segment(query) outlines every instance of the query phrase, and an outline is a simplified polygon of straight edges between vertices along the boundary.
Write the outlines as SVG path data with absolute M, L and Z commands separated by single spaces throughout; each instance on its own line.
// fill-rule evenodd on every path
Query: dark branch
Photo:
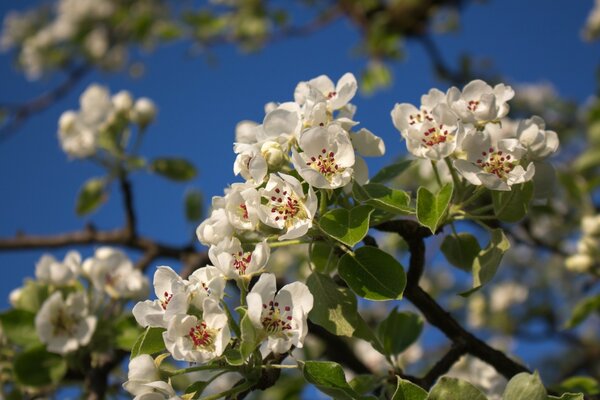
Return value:
M 122 193 L 125 213 L 125 230 L 132 241 L 136 239 L 137 233 L 137 221 L 134 209 L 133 200 L 133 195 L 131 183 L 127 177 L 125 176 L 119 178 L 121 193 Z
M 431 388 L 438 378 L 447 373 L 452 367 L 467 351 L 465 344 L 461 342 L 454 342 L 449 351 L 433 366 L 421 380 L 421 386 L 427 389 Z

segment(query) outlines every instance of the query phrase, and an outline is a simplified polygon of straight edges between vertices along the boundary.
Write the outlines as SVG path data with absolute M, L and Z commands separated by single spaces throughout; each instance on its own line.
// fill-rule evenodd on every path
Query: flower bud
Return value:
M 117 112 L 129 112 L 133 107 L 133 100 L 131 94 L 127 91 L 123 91 L 125 90 L 119 92 L 112 96 L 112 102 L 114 107 Z
M 71 110 L 65 112 L 63 112 L 59 119 L 59 131 L 65 133 L 63 132 L 68 132 L 72 130 L 76 122 L 77 118 L 77 113 Z
M 157 111 L 155 106 L 153 102 L 147 98 L 143 97 L 138 99 L 135 103 L 134 107 L 133 120 L 143 127 L 147 126 L 150 123 L 155 119 Z
M 577 272 L 585 272 L 591 268 L 594 264 L 594 260 L 589 256 L 585 254 L 577 254 L 570 256 L 566 259 L 565 264 L 568 269 Z
M 20 300 L 22 293 L 22 288 L 19 287 L 11 291 L 9 295 L 9 301 L 11 305 L 15 308 L 17 308 L 17 304 Z
M 279 143 L 272 141 L 266 141 L 261 147 L 261 153 L 264 158 L 267 162 L 268 166 L 270 170 L 275 170 L 279 168 L 285 159 L 285 155 L 281 146 Z

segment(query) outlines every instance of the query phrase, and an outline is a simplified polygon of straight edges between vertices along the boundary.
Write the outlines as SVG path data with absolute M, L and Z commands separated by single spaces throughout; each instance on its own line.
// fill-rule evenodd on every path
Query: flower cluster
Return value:
M 81 255 L 75 251 L 68 252 L 62 261 L 55 259 L 52 255 L 46 254 L 41 257 L 35 267 L 36 280 L 27 280 L 22 288 L 15 289 L 9 296 L 14 309 L 35 312 L 35 328 L 37 335 L 48 351 L 60 354 L 72 352 L 89 344 L 101 316 L 99 316 L 109 303 L 126 302 L 146 297 L 148 293 L 148 281 L 132 263 L 122 251 L 107 247 L 97 249 L 94 256 L 82 261 Z M 37 305 L 32 299 L 39 299 L 41 304 Z M 85 292 L 84 285 L 90 288 Z
M 597 39 L 600 35 L 600 0 L 595 0 L 594 7 L 590 12 L 588 16 L 587 20 L 582 32 L 584 39 L 591 41 Z
M 567 268 L 577 272 L 590 272 L 595 267 L 597 267 L 600 261 L 600 215 L 595 215 L 591 216 L 584 216 L 581 221 L 581 229 L 583 234 L 577 244 L 577 252 L 566 259 L 565 263 Z
M 125 145 L 126 140 L 117 139 L 128 139 L 128 127 L 130 123 L 134 123 L 142 130 L 155 119 L 156 107 L 150 99 L 142 97 L 134 101 L 130 93 L 126 91 L 121 91 L 111 96 L 109 89 L 92 83 L 83 93 L 80 97 L 80 111 L 69 110 L 63 113 L 59 119 L 58 128 L 58 136 L 62 149 L 72 158 L 84 158 L 92 156 L 102 149 L 112 151 L 116 147 Z
M 407 142 L 407 149 L 417 157 L 438 161 L 446 159 L 451 160 L 455 169 L 470 183 L 478 186 L 483 185 L 492 190 L 510 191 L 512 185 L 527 182 L 533 178 L 537 168 L 544 171 L 544 179 L 549 168 L 543 161 L 557 151 L 559 142 L 556 132 L 546 130 L 544 121 L 538 116 L 516 122 L 506 118 L 509 111 L 508 101 L 513 98 L 514 92 L 510 86 L 499 84 L 493 87 L 480 80 L 475 80 L 466 85 L 462 91 L 453 86 L 445 93 L 434 88 L 421 98 L 421 104 L 419 108 L 407 103 L 397 104 L 391 112 L 393 123 Z

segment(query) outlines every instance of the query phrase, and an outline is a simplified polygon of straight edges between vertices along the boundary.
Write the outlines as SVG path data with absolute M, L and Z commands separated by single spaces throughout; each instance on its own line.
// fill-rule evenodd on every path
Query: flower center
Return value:
M 422 109 L 419 113 L 409 115 L 409 125 L 413 125 L 418 123 L 422 123 L 426 121 L 428 121 L 432 122 L 433 120 L 429 113 L 426 109 Z
M 164 309 L 162 310 L 166 310 L 166 309 L 173 296 L 173 294 L 166 291 L 165 291 L 163 295 L 163 299 L 161 300 L 160 301 L 161 307 Z
M 274 221 L 284 221 L 286 226 L 290 226 L 293 225 L 293 219 L 298 218 L 302 219 L 306 218 L 303 208 L 297 197 L 294 193 L 288 193 L 288 191 L 275 188 L 275 194 L 270 197 L 271 204 L 271 213 L 275 216 Z
M 247 211 L 247 206 L 243 203 L 239 205 L 240 209 L 241 209 L 242 217 L 244 220 L 248 220 L 249 218 L 248 209 Z
M 71 315 L 70 315 L 63 309 L 59 309 L 57 315 L 56 313 L 51 321 L 53 328 L 53 335 L 56 336 L 62 335 L 73 336 L 75 332 L 78 320 Z
M 244 275 L 248 266 L 248 265 L 251 261 L 252 257 L 252 253 L 250 252 L 242 253 L 244 252 L 240 251 L 236 254 L 232 254 L 233 258 L 233 265 L 236 270 L 240 275 Z
M 422 141 L 426 146 L 431 147 L 440 143 L 445 143 L 448 139 L 452 139 L 453 137 L 452 135 L 448 136 L 449 134 L 448 129 L 444 128 L 443 124 L 440 124 L 439 127 L 432 127 L 428 129 L 423 132 L 424 138 L 422 138 Z
M 278 335 L 283 333 L 285 336 L 285 332 L 292 329 L 291 323 L 292 319 L 290 306 L 279 307 L 279 303 L 271 301 L 267 304 L 263 304 L 263 309 L 261 322 L 266 332 L 270 335 Z
M 502 151 L 495 151 L 494 148 L 490 147 L 487 152 L 483 150 L 482 155 L 486 158 L 482 159 L 477 159 L 476 164 L 486 172 L 493 174 L 502 179 L 509 173 L 513 170 L 517 163 L 511 160 L 511 154 L 504 155 Z
M 328 100 L 329 99 L 333 99 L 332 98 L 337 95 L 337 92 L 335 91 L 331 91 L 333 92 L 329 92 L 327 95 Z
M 478 101 L 472 100 L 467 103 L 467 107 L 470 111 L 474 112 L 477 108 L 480 102 Z
M 203 321 L 195 326 L 190 328 L 188 335 L 192 341 L 195 348 L 210 351 L 214 351 L 215 330 L 207 328 L 206 322 Z
M 340 168 L 335 159 L 335 153 L 332 151 L 327 152 L 327 149 L 323 148 L 318 156 L 314 156 L 310 158 L 310 162 L 307 162 L 306 165 L 309 166 L 320 173 L 324 176 L 329 180 L 336 174 L 337 174 L 345 169 Z

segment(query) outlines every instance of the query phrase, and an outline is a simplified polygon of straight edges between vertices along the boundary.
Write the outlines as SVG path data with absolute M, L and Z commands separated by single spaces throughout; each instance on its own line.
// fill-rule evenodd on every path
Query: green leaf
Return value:
M 22 288 L 15 305 L 15 308 L 37 313 L 46 299 L 49 297 L 49 289 L 47 285 L 35 280 L 27 279 L 23 287 Z
M 400 312 L 394 309 L 385 320 L 380 323 L 377 332 L 386 354 L 392 356 L 400 354 L 413 343 L 418 339 L 423 329 L 424 322 L 421 316 L 408 311 Z
M 577 303 L 574 308 L 571 317 L 567 323 L 565 324 L 567 329 L 573 328 L 581 323 L 585 320 L 594 312 L 600 311 L 600 294 L 583 299 Z
M 314 307 L 309 314 L 309 319 L 314 323 L 324 328 L 335 335 L 353 337 L 359 330 L 361 325 L 365 325 L 364 321 L 357 311 L 357 303 L 355 295 L 349 289 L 341 288 L 328 276 L 314 271 L 307 279 L 306 283 L 310 291 L 314 297 L 314 302 L 319 307 Z
M 337 400 L 356 400 L 365 398 L 355 391 L 346 381 L 344 373 L 341 366 L 335 362 L 319 361 L 307 361 L 302 366 L 303 375 L 308 382 L 313 384 L 322 392 L 332 397 Z
M 65 358 L 60 355 L 47 352 L 44 346 L 36 346 L 16 355 L 14 360 L 13 369 L 16 380 L 23 385 L 27 386 L 38 387 L 56 384 L 63 378 L 67 370 L 67 364 Z
M 414 210 L 410 205 L 410 195 L 403 191 L 389 188 L 383 184 L 371 183 L 361 186 L 356 183 L 353 186 L 353 194 L 356 200 L 366 203 L 381 210 L 395 214 L 407 215 L 406 214 L 414 214 Z
M 380 379 L 378 376 L 370 374 L 365 374 L 361 375 L 357 375 L 349 382 L 349 384 L 353 390 L 360 394 L 364 394 L 373 391 L 376 387 L 380 385 Z
M 106 183 L 104 178 L 91 178 L 84 183 L 79 192 L 76 203 L 76 213 L 80 216 L 88 214 L 97 209 L 102 203 L 106 201 L 108 195 L 105 190 Z
M 419 187 L 417 194 L 417 206 L 416 208 L 417 218 L 420 224 L 429 228 L 434 235 L 443 221 L 448 209 L 449 204 L 452 197 L 453 189 L 453 185 L 450 182 L 442 187 L 438 193 L 434 194 L 424 187 Z
M 373 176 L 370 180 L 371 183 L 384 183 L 393 180 L 399 176 L 413 164 L 414 160 L 402 160 L 398 162 L 387 166 L 383 168 Z
M 336 268 L 339 260 L 339 257 L 336 252 L 336 249 L 327 242 L 318 241 L 311 244 L 310 249 L 310 260 L 314 266 L 315 270 L 318 272 L 326 274 L 333 272 Z
M 203 213 L 203 198 L 202 194 L 199 190 L 195 189 L 189 189 L 185 195 L 185 214 L 187 221 L 192 222 L 198 222 L 202 219 Z
M 29 347 L 41 343 L 36 333 L 35 324 L 35 315 L 37 314 L 25 310 L 13 309 L 0 314 L 0 323 L 4 333 L 12 343 L 25 347 Z
M 426 400 L 487 400 L 486 396 L 481 391 L 471 384 L 465 381 L 454 378 L 444 377 L 441 377 L 431 390 Z M 520 399 L 524 400 L 525 398 Z
M 600 394 L 600 383 L 595 379 L 591 377 L 585 376 L 573 376 L 561 382 L 559 386 L 560 391 L 575 392 L 582 392 L 589 395 L 593 395 Z
M 511 378 L 507 385 L 503 395 L 503 400 L 521 400 L 525 399 L 532 400 L 547 400 L 547 393 L 537 373 L 531 374 L 524 372 L 516 375 Z
M 456 235 L 452 234 L 445 237 L 441 245 L 441 250 L 450 264 L 463 270 L 470 272 L 472 269 L 473 263 L 475 259 L 480 252 L 481 248 L 477 240 L 473 235 L 466 233 L 460 233 Z
M 163 339 L 162 334 L 165 330 L 164 328 L 152 327 L 148 327 L 138 338 L 133 347 L 131 351 L 130 360 L 140 355 L 145 354 L 154 354 L 165 350 L 165 347 Z
M 460 294 L 462 296 L 467 296 L 474 292 L 490 281 L 495 275 L 504 254 L 510 247 L 510 243 L 501 229 L 494 229 L 491 234 L 490 243 L 478 254 L 473 263 L 472 274 L 473 272 L 473 288 Z
M 548 396 L 548 400 L 585 400 L 583 394 L 579 393 L 580 394 L 568 393 L 563 393 L 561 397 L 552 396 Z
M 425 390 L 411 382 L 403 379 L 397 376 L 397 387 L 395 391 L 391 400 L 425 400 L 428 394 Z
M 513 185 L 510 191 L 492 191 L 492 199 L 494 211 L 497 218 L 502 221 L 509 222 L 518 222 L 528 213 L 529 205 L 533 197 L 534 189 L 533 183 L 531 181 L 517 185 Z
M 579 172 L 583 172 L 589 169 L 597 167 L 600 163 L 600 148 L 596 148 L 592 147 L 583 152 L 579 156 L 574 162 L 572 166 L 575 170 Z
M 354 254 L 348 253 L 341 257 L 338 266 L 338 271 L 341 277 L 350 287 L 356 294 L 364 298 L 375 301 L 401 299 L 406 285 L 406 277 L 403 266 L 391 255 L 375 247 L 369 246 L 365 246 L 356 250 Z
M 242 317 L 240 322 L 241 336 L 240 355 L 241 353 L 242 360 L 246 360 L 253 352 L 261 341 L 261 339 L 258 334 L 247 313 L 245 313 Z
M 184 393 L 186 399 L 191 400 L 199 399 L 201 395 L 204 390 L 208 385 L 211 382 L 201 381 L 196 381 L 187 387 Z
M 360 89 L 368 94 L 372 93 L 377 90 L 381 89 L 390 85 L 392 80 L 390 71 L 384 63 L 376 61 L 372 61 L 362 72 Z
M 245 360 L 242 356 L 240 351 L 236 349 L 231 348 L 227 348 L 223 354 L 228 364 L 234 366 L 240 366 L 244 364 L 244 360 Z
M 138 338 L 141 334 L 141 330 L 135 319 L 131 316 L 119 320 L 115 325 L 116 332 L 115 341 L 117 348 L 128 351 L 131 351 L 136 343 Z
M 352 247 L 361 241 L 367 234 L 369 227 L 369 217 L 373 210 L 370 206 L 356 206 L 349 210 L 341 208 L 328 211 L 319 219 L 319 224 L 320 228 L 324 233 L 350 247 Z
M 176 181 L 187 181 L 193 179 L 197 174 L 196 169 L 192 163 L 184 159 L 176 158 L 168 158 L 160 158 L 153 160 L 150 166 L 151 171 L 159 174 L 169 179 Z

